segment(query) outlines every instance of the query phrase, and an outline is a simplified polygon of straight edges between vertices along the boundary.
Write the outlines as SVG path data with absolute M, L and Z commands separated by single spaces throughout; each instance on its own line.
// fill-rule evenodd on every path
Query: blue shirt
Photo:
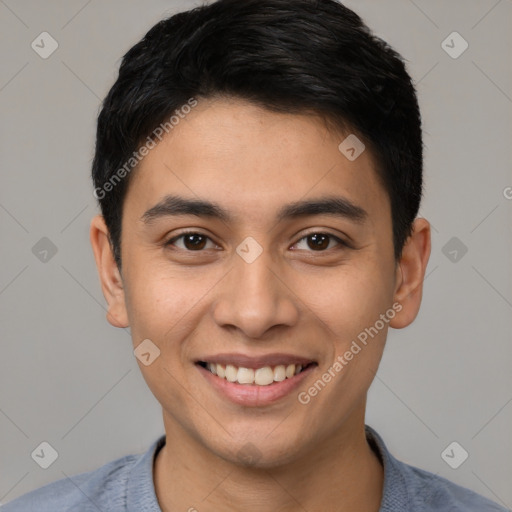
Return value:
M 146 453 L 139 455 L 128 455 L 110 462 L 95 470 L 62 479 L 30 492 L 0 507 L 1 512 L 161 512 L 156 496 L 153 480 L 153 461 L 160 448 L 165 445 L 165 434 L 154 442 Z M 366 436 L 370 445 L 382 461 L 384 469 L 384 482 L 383 495 L 380 512 L 508 512 L 504 508 L 474 492 L 424 470 L 419 469 L 399 461 L 390 454 L 380 436 L 370 427 L 366 425 Z M 193 508 L 195 497 L 191 497 L 191 505 Z

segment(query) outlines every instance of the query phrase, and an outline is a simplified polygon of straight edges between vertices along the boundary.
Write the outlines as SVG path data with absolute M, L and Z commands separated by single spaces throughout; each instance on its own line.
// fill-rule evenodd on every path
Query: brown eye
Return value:
M 198 252 L 204 249 L 210 239 L 205 235 L 200 233 L 190 232 L 188 233 L 184 233 L 171 239 L 165 243 L 165 246 L 170 246 L 172 245 L 184 250 L 193 252 L 194 251 Z M 178 247 L 180 246 L 174 243 L 181 239 L 183 240 L 182 247 Z
M 311 250 L 317 252 L 323 252 L 328 249 L 331 248 L 330 245 L 333 240 L 340 246 L 348 247 L 348 245 L 339 238 L 331 234 L 327 233 L 312 233 L 300 239 L 297 245 L 306 240 L 307 247 Z
M 307 237 L 309 247 L 314 250 L 323 249 L 327 249 L 329 245 L 330 237 L 324 234 L 314 234 Z

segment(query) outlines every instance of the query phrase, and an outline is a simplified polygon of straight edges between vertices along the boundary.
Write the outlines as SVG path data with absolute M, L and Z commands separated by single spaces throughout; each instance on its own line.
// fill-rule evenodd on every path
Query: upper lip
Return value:
M 312 359 L 291 354 L 279 353 L 275 353 L 257 356 L 251 356 L 243 354 L 231 353 L 223 353 L 201 357 L 196 362 L 214 363 L 223 365 L 230 364 L 234 366 L 248 368 L 259 368 L 267 366 L 271 366 L 295 364 L 305 366 L 316 361 Z

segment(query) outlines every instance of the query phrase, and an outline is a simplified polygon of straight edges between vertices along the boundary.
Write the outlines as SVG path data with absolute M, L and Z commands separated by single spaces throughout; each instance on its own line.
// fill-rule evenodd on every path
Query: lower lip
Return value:
M 308 376 L 318 365 L 312 364 L 303 371 L 296 375 L 283 381 L 264 386 L 256 385 L 233 383 L 226 380 L 215 375 L 205 368 L 198 364 L 195 364 L 201 373 L 220 395 L 229 399 L 236 404 L 247 406 L 264 406 L 274 403 L 293 392 Z

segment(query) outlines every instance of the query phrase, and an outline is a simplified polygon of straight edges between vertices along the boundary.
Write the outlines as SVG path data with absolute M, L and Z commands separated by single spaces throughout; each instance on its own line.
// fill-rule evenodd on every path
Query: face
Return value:
M 392 228 L 389 198 L 377 179 L 369 150 L 351 162 L 337 147 L 347 135 L 333 133 L 316 117 L 273 113 L 239 100 L 203 100 L 144 158 L 131 180 L 123 208 L 122 237 L 122 289 L 109 299 L 110 317 L 115 325 L 130 325 L 134 347 L 149 339 L 161 354 L 148 366 L 138 362 L 145 379 L 163 409 L 166 432 L 178 432 L 218 457 L 240 462 L 250 443 L 258 448 L 252 462 L 263 466 L 277 465 L 313 453 L 349 425 L 362 421 L 367 390 L 376 372 L 384 346 L 391 315 L 402 278 L 393 256 Z

